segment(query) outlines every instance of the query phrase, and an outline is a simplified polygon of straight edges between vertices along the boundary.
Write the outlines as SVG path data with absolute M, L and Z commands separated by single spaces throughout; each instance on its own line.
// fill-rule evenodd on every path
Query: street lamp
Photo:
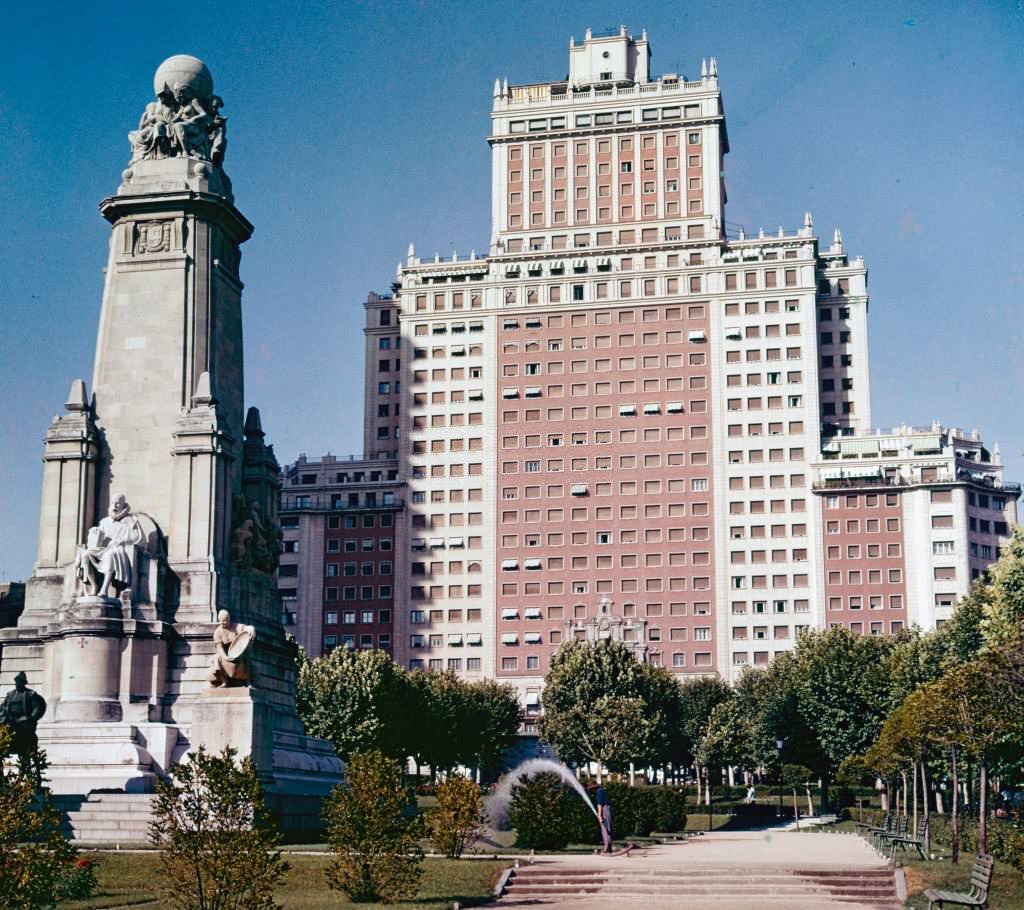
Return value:
M 779 737 L 775 742 L 778 753 L 778 765 L 779 769 L 778 788 L 778 802 L 777 817 L 781 819 L 782 813 L 782 751 L 784 746 L 785 740 Z

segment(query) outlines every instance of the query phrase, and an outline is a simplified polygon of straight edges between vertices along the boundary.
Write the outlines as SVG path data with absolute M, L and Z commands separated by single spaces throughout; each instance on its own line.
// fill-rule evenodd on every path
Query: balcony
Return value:
M 350 504 L 346 501 L 339 501 L 334 499 L 332 494 L 300 494 L 284 493 L 281 497 L 279 511 L 282 513 L 299 512 L 369 512 L 401 510 L 405 508 L 405 501 L 397 496 L 390 501 L 377 501 L 371 504 L 362 501 L 358 504 Z

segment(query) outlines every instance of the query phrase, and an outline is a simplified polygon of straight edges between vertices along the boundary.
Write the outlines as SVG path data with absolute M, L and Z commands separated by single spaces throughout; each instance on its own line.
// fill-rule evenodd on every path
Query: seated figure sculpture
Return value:
M 129 141 L 132 147 L 132 162 L 148 158 L 161 158 L 171 156 L 171 135 L 169 127 L 176 115 L 176 104 L 172 90 L 166 87 L 158 96 L 158 100 L 148 103 L 141 117 L 138 129 L 129 133 Z
M 123 494 L 116 494 L 111 501 L 109 514 L 100 521 L 99 525 L 89 530 L 86 545 L 79 547 L 74 564 L 77 577 L 86 595 L 101 597 L 117 596 L 133 583 L 133 549 L 145 542 L 145 536 L 138 519 L 133 513 Z
M 255 630 L 253 626 L 240 623 L 232 623 L 230 614 L 226 609 L 218 612 L 218 625 L 214 632 L 213 638 L 215 650 L 207 679 L 208 683 L 214 688 L 248 685 L 250 681 L 247 656 L 248 650 L 255 637 Z

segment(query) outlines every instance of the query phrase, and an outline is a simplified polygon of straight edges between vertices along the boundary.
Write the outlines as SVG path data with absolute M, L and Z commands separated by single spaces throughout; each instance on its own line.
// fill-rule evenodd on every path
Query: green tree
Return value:
M 735 688 L 735 695 L 745 711 L 753 720 L 754 731 L 752 741 L 753 758 L 757 766 L 779 772 L 781 761 L 809 766 L 819 776 L 827 776 L 830 766 L 828 758 L 822 749 L 816 733 L 807 722 L 801 710 L 801 689 L 803 668 L 796 654 L 788 652 L 778 656 L 764 668 L 748 668 L 740 677 Z M 784 744 L 782 751 L 776 746 L 780 739 Z
M 479 787 L 471 779 L 453 774 L 437 787 L 437 807 L 428 815 L 427 824 L 432 842 L 436 850 L 451 858 L 460 858 L 466 846 L 474 842 L 483 831 L 486 819 L 483 799 Z
M 466 728 L 468 733 L 468 752 L 470 756 L 467 766 L 477 765 L 486 779 L 492 778 L 501 768 L 504 753 L 515 740 L 522 720 L 522 715 L 516 690 L 511 686 L 491 680 L 481 680 L 466 685 L 466 698 L 468 713 Z
M 989 592 L 984 580 L 979 580 L 974 583 L 966 596 L 960 600 L 949 620 L 938 630 L 931 634 L 937 644 L 943 669 L 949 669 L 972 659 L 980 652 L 984 645 L 984 636 L 983 625 L 986 612 Z
M 813 804 L 810 791 L 810 782 L 813 771 L 804 765 L 787 763 L 781 767 L 780 781 L 783 787 L 791 791 L 793 798 L 794 818 L 799 829 L 799 818 L 798 791 L 802 789 L 806 791 L 808 803 L 808 814 L 813 815 Z
M 1009 544 L 1004 548 L 999 560 L 988 571 L 988 582 L 989 596 L 984 606 L 982 629 L 985 645 L 993 649 L 1009 642 L 1018 642 L 1024 625 L 1024 527 L 1019 525 L 1014 528 Z
M 417 678 L 420 696 L 419 704 L 427 727 L 422 730 L 423 737 L 420 753 L 424 761 L 429 764 L 434 775 L 439 771 L 449 770 L 460 764 L 472 766 L 476 761 L 474 718 L 468 684 L 453 672 L 419 672 L 411 675 Z
M 683 688 L 677 676 L 663 667 L 650 664 L 642 664 L 642 689 L 649 711 L 660 720 L 651 737 L 650 746 L 650 760 L 652 764 L 663 765 L 670 763 L 677 767 L 690 764 L 692 748 L 685 738 L 684 726 L 686 708 Z
M 940 678 L 943 673 L 943 648 L 936 634 L 924 634 L 917 628 L 909 630 L 905 630 L 893 638 L 892 646 L 882 659 L 883 674 L 888 680 L 888 710 L 893 710 L 901 704 L 905 698 L 919 686 Z
M 415 796 L 403 785 L 401 770 L 394 760 L 378 751 L 352 754 L 345 769 L 345 779 L 333 790 L 324 807 L 328 842 L 336 856 L 326 874 L 329 886 L 346 894 L 354 902 L 407 899 L 415 896 L 421 872 L 422 854 L 418 841 L 422 825 L 416 810 Z
M 986 654 L 952 671 L 938 683 L 938 695 L 946 710 L 946 724 L 950 734 L 977 763 L 979 771 L 979 824 L 978 835 L 980 852 L 988 854 L 988 773 L 999 751 L 1007 747 L 1020 747 L 1019 737 L 1015 735 L 1020 728 L 1024 699 L 1020 690 L 998 684 L 1006 680 L 1000 673 L 1001 663 L 997 655 Z
M 633 762 L 645 764 L 652 754 L 651 745 L 660 723 L 660 717 L 650 715 L 644 698 L 605 694 L 589 705 L 577 704 L 549 716 L 545 715 L 542 734 L 564 760 L 593 762 L 597 764 L 598 780 L 602 779 L 604 768 L 622 772 Z
M 738 767 L 749 769 L 756 766 L 754 741 L 756 718 L 750 715 L 743 704 L 737 699 L 732 699 L 716 706 L 712 712 L 705 733 L 698 746 L 697 755 L 699 763 L 710 771 L 724 767 Z
M 395 758 L 403 758 L 411 752 L 408 729 L 409 689 L 405 673 L 383 651 L 336 648 L 316 660 L 300 662 L 295 702 L 308 734 L 330 740 L 341 757 L 346 759 L 355 752 L 377 750 Z
M 179 910 L 276 910 L 279 906 L 273 899 L 274 889 L 289 869 L 276 848 L 280 838 L 263 801 L 258 772 L 250 757 L 237 764 L 237 751 L 228 746 L 220 755 L 209 754 L 201 745 L 185 762 L 174 767 L 171 779 L 159 781 L 153 805 L 153 821 L 150 828 L 150 842 L 161 851 L 161 872 L 159 886 Z
M 646 683 L 649 678 L 633 653 L 620 642 L 600 641 L 596 645 L 574 640 L 562 645 L 553 659 L 545 680 L 544 713 L 539 722 L 539 732 L 564 762 L 577 763 L 590 761 L 621 768 L 633 761 L 645 762 L 654 757 L 660 747 L 661 718 L 652 704 Z
M 680 686 L 678 714 L 679 746 L 678 761 L 682 764 L 692 764 L 699 744 L 705 733 L 709 719 L 715 707 L 731 698 L 732 691 L 727 683 L 719 677 L 698 677 L 685 680 Z
M 60 819 L 46 792 L 39 789 L 38 780 L 46 766 L 44 755 L 38 754 L 0 761 L 0 906 L 8 910 L 39 910 L 54 907 L 63 896 L 62 883 L 73 869 L 77 855 L 76 848 L 60 833 Z M 8 755 L 12 745 L 12 732 L 8 726 L 0 723 L 0 757 Z
M 808 727 L 814 734 L 828 765 L 827 771 L 830 777 L 846 757 L 864 752 L 877 738 L 889 706 L 889 683 L 884 670 L 884 660 L 893 643 L 881 637 L 857 635 L 841 626 L 827 630 L 806 633 L 799 638 L 794 654 L 798 665 L 798 689 L 799 711 Z

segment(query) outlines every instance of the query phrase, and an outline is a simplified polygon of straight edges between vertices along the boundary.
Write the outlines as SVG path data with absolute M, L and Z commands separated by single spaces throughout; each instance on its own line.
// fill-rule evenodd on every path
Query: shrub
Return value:
M 353 753 L 346 768 L 344 781 L 335 788 L 325 804 L 324 815 L 328 828 L 328 842 L 336 856 L 326 874 L 329 886 L 346 894 L 354 902 L 385 900 L 392 901 L 415 896 L 421 872 L 422 852 L 417 841 L 422 828 L 413 793 L 404 787 L 399 765 L 381 752 Z
M 557 775 L 549 772 L 543 772 L 521 780 L 512 788 L 509 819 L 517 833 L 516 846 L 528 849 L 554 850 L 563 849 L 569 842 L 572 827 L 570 821 L 572 811 L 569 799 L 579 800 L 577 794 L 569 794 Z
M 58 894 L 62 899 L 77 900 L 89 898 L 93 893 L 97 885 L 94 862 L 85 858 L 80 858 L 65 867 L 58 880 Z
M 470 779 L 459 776 L 451 776 L 437 787 L 437 808 L 430 813 L 427 822 L 433 844 L 438 851 L 452 858 L 459 858 L 467 845 L 472 843 L 482 832 L 486 817 L 482 796 L 479 787 Z
M 8 726 L 0 723 L 0 906 L 7 910 L 41 910 L 55 906 L 56 902 L 65 896 L 61 889 L 62 879 L 78 858 L 74 847 L 60 832 L 60 819 L 45 790 L 40 790 L 38 783 L 46 766 L 45 757 L 40 753 L 19 757 L 15 760 L 3 760 L 10 750 L 12 734 Z
M 273 898 L 274 889 L 289 869 L 276 849 L 280 837 L 264 803 L 257 768 L 250 757 L 237 764 L 237 751 L 229 746 L 216 756 L 199 747 L 186 762 L 173 767 L 171 780 L 159 782 L 153 804 L 154 819 L 150 827 L 150 842 L 162 851 L 160 889 L 179 910 L 280 910 Z
M 661 832 L 675 832 L 685 830 L 687 817 L 686 808 L 685 791 L 681 788 L 669 786 L 655 786 L 650 788 L 654 802 L 654 830 Z
M 596 845 L 602 843 L 599 823 L 594 812 L 586 802 L 574 791 L 568 791 L 568 798 L 565 803 L 565 817 L 569 843 Z M 592 801 L 594 797 L 592 789 L 589 794 Z

